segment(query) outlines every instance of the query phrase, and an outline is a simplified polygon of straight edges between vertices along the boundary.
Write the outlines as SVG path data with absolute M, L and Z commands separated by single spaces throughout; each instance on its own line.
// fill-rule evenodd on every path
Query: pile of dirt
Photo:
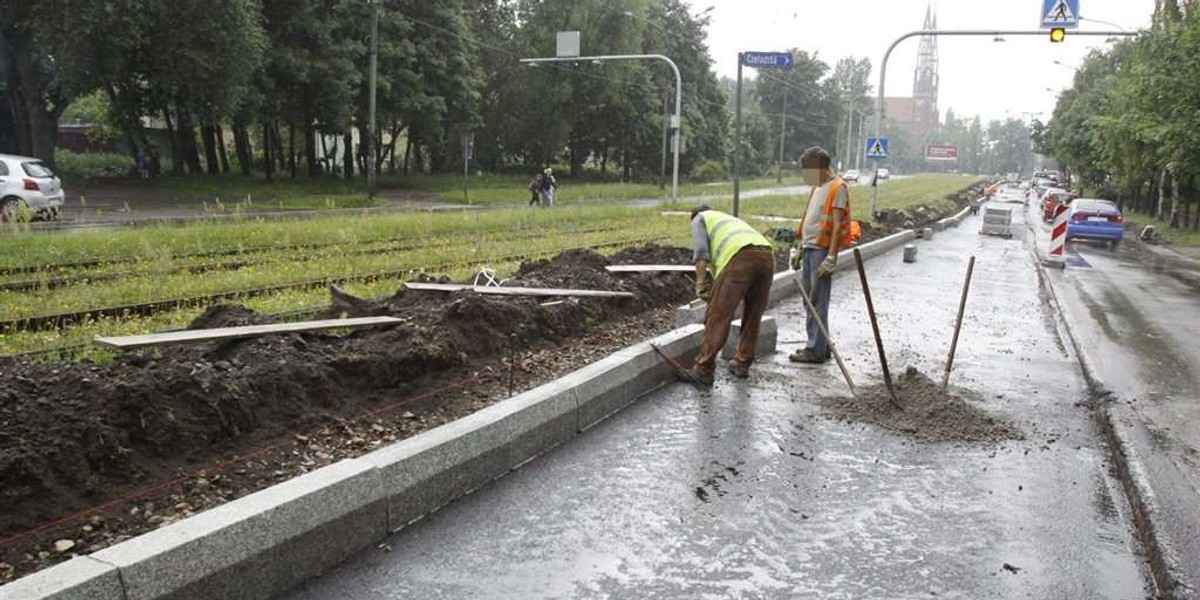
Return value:
M 870 227 L 865 223 L 861 223 L 863 227 L 862 242 L 872 241 L 892 234 L 904 229 L 919 229 L 932 226 L 936 222 L 960 211 L 968 206 L 983 194 L 983 190 L 990 184 L 986 180 L 972 184 L 956 193 L 945 196 L 954 203 L 950 209 L 940 210 L 921 205 L 902 209 L 881 209 L 877 218 L 878 227 Z
M 943 391 L 940 386 L 915 368 L 910 367 L 894 382 L 899 408 L 894 404 L 885 385 L 881 384 L 858 389 L 860 398 L 825 398 L 820 402 L 826 410 L 843 419 L 868 423 L 928 442 L 983 442 L 990 443 L 1024 438 L 1024 434 L 1015 426 L 970 404 L 958 396 Z
M 689 301 L 693 293 L 690 279 L 677 273 L 609 273 L 603 268 L 612 262 L 678 263 L 687 250 L 653 246 L 608 258 L 593 252 L 567 252 L 551 260 L 524 264 L 508 285 L 631 291 L 634 299 L 551 299 L 403 290 L 380 302 L 341 294 L 333 311 L 345 314 L 386 314 L 402 319 L 399 326 L 358 330 L 343 336 L 326 333 L 291 334 L 168 347 L 118 356 L 111 364 L 73 363 L 37 363 L 11 359 L 0 360 L 0 507 L 0 538 L 139 489 L 189 468 L 252 449 L 289 432 L 335 422 L 346 414 L 357 414 L 385 400 L 415 394 L 437 386 L 441 373 L 577 337 L 613 320 Z M 268 323 L 270 319 L 242 307 L 224 306 L 209 308 L 190 328 L 203 328 Z

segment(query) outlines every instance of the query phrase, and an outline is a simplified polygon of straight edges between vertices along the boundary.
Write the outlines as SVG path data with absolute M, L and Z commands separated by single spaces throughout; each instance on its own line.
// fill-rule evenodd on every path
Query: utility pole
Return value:
M 666 181 L 667 154 L 668 136 L 668 132 L 670 123 L 668 99 L 668 95 L 663 93 L 663 124 L 661 165 L 660 170 L 660 190 L 664 190 Z
M 366 142 L 368 146 L 367 174 L 368 184 L 368 197 L 373 200 L 377 192 L 376 169 L 376 132 L 377 128 L 376 119 L 377 86 L 378 22 L 379 0 L 369 0 L 372 7 L 370 26 L 370 56 L 369 79 L 368 133 Z
M 733 216 L 738 217 L 740 193 L 739 168 L 739 156 L 741 148 L 741 134 L 742 96 L 743 64 L 743 53 L 739 52 L 737 56 L 737 85 L 735 107 L 734 134 L 734 147 L 732 157 L 733 195 Z
M 779 155 L 777 182 L 782 182 L 782 175 L 784 156 L 784 146 L 786 131 L 786 119 L 788 104 L 788 88 L 784 88 L 783 105 L 783 109 L 781 117 Z
M 852 148 L 853 118 L 854 109 L 853 96 L 849 96 L 847 104 L 846 145 L 843 154 L 845 161 L 845 168 L 849 170 L 851 162 L 851 158 L 854 152 Z

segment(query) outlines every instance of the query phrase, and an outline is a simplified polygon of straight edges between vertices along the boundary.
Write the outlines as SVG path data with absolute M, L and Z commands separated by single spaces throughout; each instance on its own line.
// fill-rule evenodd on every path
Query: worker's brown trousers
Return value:
M 741 368 L 748 368 L 754 360 L 761 319 L 767 306 L 774 273 L 774 255 L 769 248 L 750 246 L 741 250 L 730 260 L 714 283 L 711 299 L 708 303 L 704 335 L 700 353 L 695 362 L 696 371 L 707 374 L 715 372 L 716 358 L 727 341 L 732 319 L 739 304 L 744 301 L 740 338 L 734 362 Z

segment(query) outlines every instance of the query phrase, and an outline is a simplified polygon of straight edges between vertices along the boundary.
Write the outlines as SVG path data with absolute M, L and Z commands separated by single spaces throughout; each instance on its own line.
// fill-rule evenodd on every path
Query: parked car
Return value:
M 47 165 L 37 158 L 0 154 L 0 222 L 9 222 L 21 219 L 25 216 L 37 216 L 51 220 L 58 219 L 65 195 L 60 180 Z
M 850 182 L 857 183 L 860 179 L 860 174 L 858 170 L 854 169 L 850 169 L 843 174 L 842 179 L 846 182 Z
M 1048 188 L 1042 195 L 1040 199 L 1043 212 L 1043 221 L 1053 221 L 1056 210 L 1061 205 L 1067 205 L 1076 197 L 1070 191 L 1057 188 Z
M 1119 244 L 1123 237 L 1125 229 L 1122 212 L 1114 203 L 1106 200 L 1080 198 L 1072 201 L 1069 208 L 1066 237 L 1068 241 L 1074 239 L 1086 239 L 1107 241 L 1114 248 Z
M 876 172 L 876 176 L 877 180 L 886 180 L 890 178 L 890 172 L 888 168 L 879 167 Z

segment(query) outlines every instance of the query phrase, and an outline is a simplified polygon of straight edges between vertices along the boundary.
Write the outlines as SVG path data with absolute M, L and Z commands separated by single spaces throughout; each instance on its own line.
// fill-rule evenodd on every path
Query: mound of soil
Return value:
M 326 333 L 288 334 L 201 344 L 171 346 L 118 356 L 111 364 L 73 363 L 34 363 L 15 359 L 0 360 L 0 507 L 0 538 L 95 505 L 193 468 L 251 449 L 287 433 L 334 422 L 385 401 L 437 387 L 439 373 L 579 336 L 608 321 L 690 301 L 693 293 L 690 279 L 677 273 L 611 274 L 603 268 L 613 262 L 689 263 L 689 251 L 653 245 L 606 257 L 593 252 L 571 251 L 550 260 L 524 264 L 507 286 L 560 287 L 631 291 L 633 299 L 547 299 L 403 290 L 380 302 L 336 293 L 333 312 L 348 314 L 386 314 L 403 319 L 399 326 L 358 330 L 342 336 Z M 272 320 L 240 306 L 215 306 L 191 323 L 192 329 L 267 323 Z
M 929 442 L 996 442 L 1015 439 L 1024 439 L 1024 435 L 1017 427 L 970 404 L 958 396 L 942 391 L 940 385 L 911 366 L 894 383 L 900 409 L 892 401 L 884 384 L 857 389 L 861 398 L 825 398 L 820 402 L 826 410 L 844 419 L 868 423 Z

